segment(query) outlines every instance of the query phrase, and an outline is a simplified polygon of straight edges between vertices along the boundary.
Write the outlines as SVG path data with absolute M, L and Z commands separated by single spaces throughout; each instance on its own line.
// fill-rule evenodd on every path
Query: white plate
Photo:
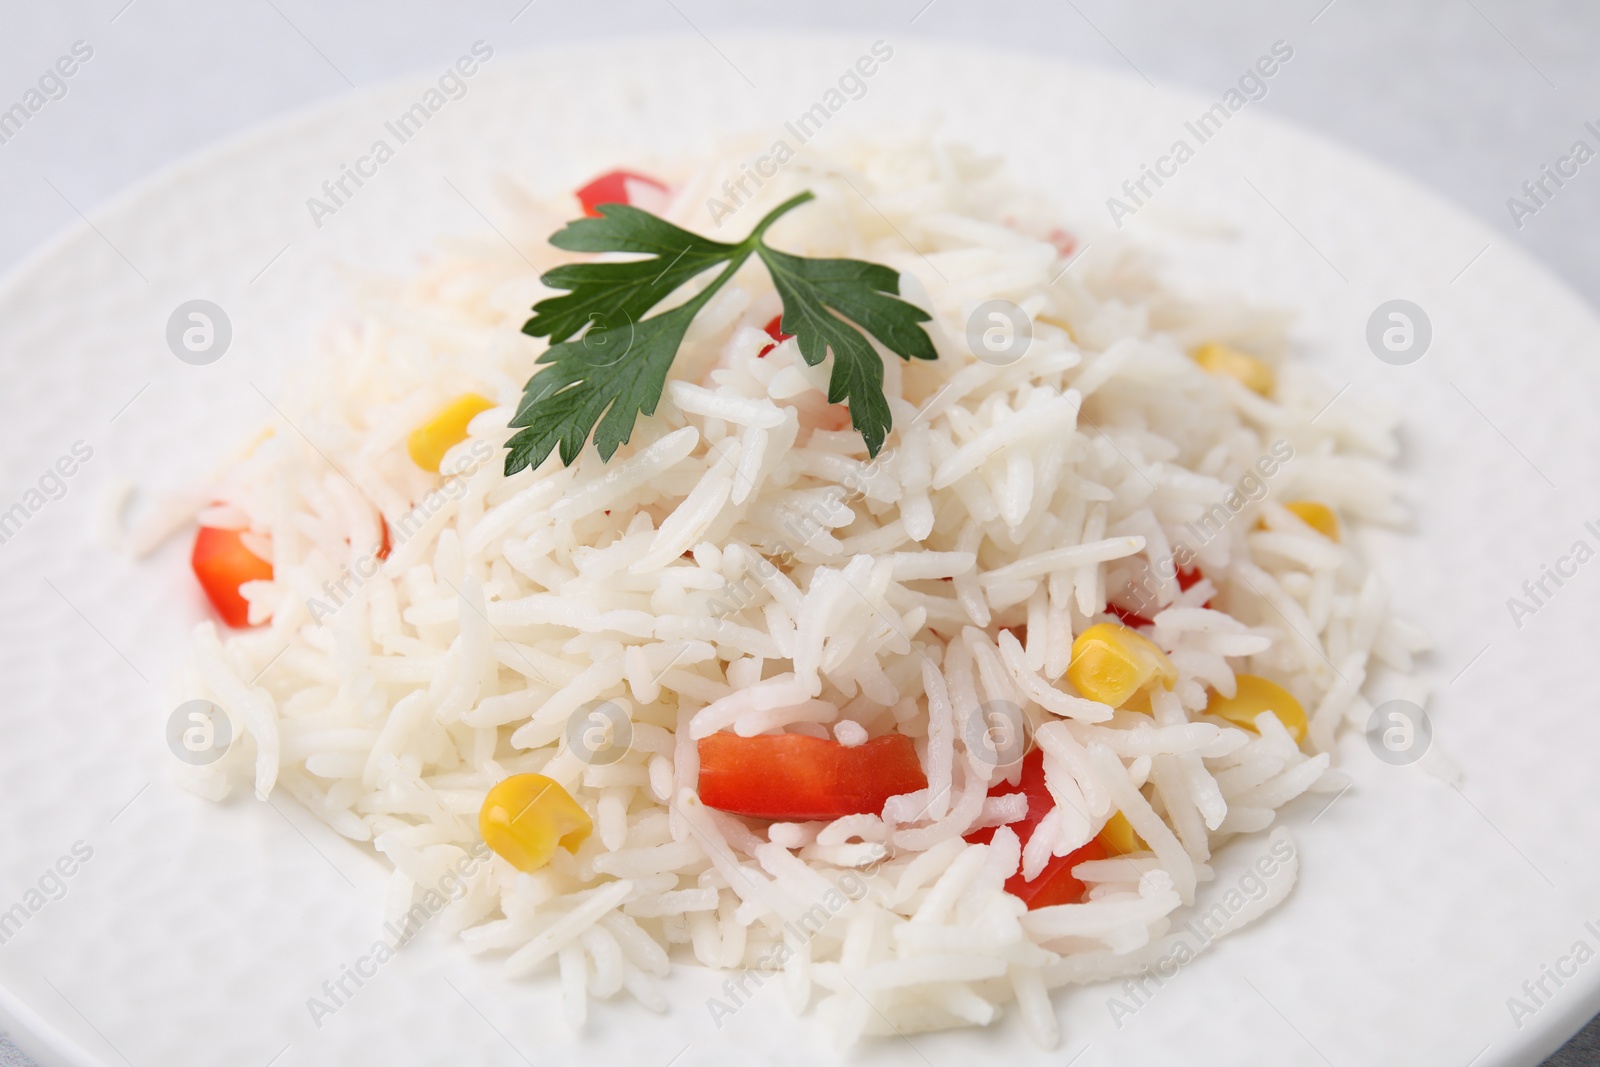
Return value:
M 427 78 L 362 93 L 215 150 L 103 210 L 9 278 L 0 294 L 2 511 L 80 440 L 94 455 L 0 550 L 0 654 L 7 686 L 0 735 L 0 909 L 9 908 L 78 842 L 93 855 L 0 949 L 0 1023 L 45 1064 L 582 1063 L 832 1062 L 812 1022 L 789 1020 L 776 991 L 764 990 L 719 1031 L 704 1004 L 721 979 L 685 970 L 664 1019 L 626 1003 L 597 1006 L 581 1039 L 564 1029 L 548 983 L 502 983 L 495 971 L 426 933 L 318 1029 L 305 1002 L 373 943 L 382 867 L 283 799 L 212 807 L 171 787 L 161 726 L 172 706 L 167 679 L 202 608 L 178 542 L 141 565 L 99 547 L 96 515 L 116 478 L 173 487 L 201 477 L 262 419 L 284 365 L 309 356 L 318 325 L 344 300 L 337 264 L 404 270 L 438 233 L 480 231 L 498 216 L 491 180 L 498 170 L 558 191 L 607 166 L 692 154 L 731 130 L 781 137 L 872 41 L 783 35 L 719 41 L 756 88 L 698 37 L 496 57 L 319 230 L 304 204 L 422 94 Z M 1504 602 L 1580 538 L 1599 546 L 1597 393 L 1600 320 L 1544 271 L 1445 204 L 1374 166 L 1245 109 L 1134 220 L 1190 276 L 1303 311 L 1297 337 L 1333 383 L 1401 408 L 1415 536 L 1384 540 L 1380 560 L 1401 613 L 1430 627 L 1440 645 L 1422 670 L 1436 684 L 1435 737 L 1466 772 L 1460 788 L 1376 760 L 1353 734 L 1340 752 L 1357 785 L 1324 812 L 1312 797 L 1286 816 L 1303 850 L 1303 881 L 1283 909 L 1185 968 L 1118 1027 L 1107 1006 L 1116 987 L 1073 988 L 1058 998 L 1064 1048 L 1039 1053 L 1011 1019 L 989 1032 L 878 1041 L 855 1056 L 858 1063 L 1162 1064 L 1534 1064 L 1600 1006 L 1600 962 L 1588 961 L 1518 1021 L 1507 1003 L 1581 941 L 1600 949 L 1600 869 L 1592 782 L 1597 564 L 1586 565 L 1518 630 Z M 1120 77 L 932 43 L 900 41 L 861 99 L 847 102 L 820 136 L 942 117 L 942 134 L 1006 154 L 1017 173 L 1051 192 L 1086 232 L 1108 225 L 1104 199 L 1160 155 L 1212 101 L 1155 91 Z M 1433 324 L 1432 350 L 1411 367 L 1380 364 L 1364 342 L 1369 313 L 1396 296 L 1423 305 Z M 182 300 L 216 301 L 233 320 L 232 349 L 209 367 L 181 364 L 165 347 L 166 318 Z M 1156 215 L 1217 219 L 1237 228 L 1233 240 L 1203 242 L 1148 228 Z

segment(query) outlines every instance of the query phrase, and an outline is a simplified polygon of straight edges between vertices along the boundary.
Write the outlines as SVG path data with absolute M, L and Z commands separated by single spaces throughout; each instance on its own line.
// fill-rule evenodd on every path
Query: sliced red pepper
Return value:
M 249 550 L 242 541 L 240 531 L 201 526 L 198 531 L 191 557 L 191 565 L 204 592 L 229 627 L 240 628 L 248 626 L 248 603 L 238 589 L 245 582 L 255 580 L 270 580 L 273 576 L 273 566 Z
M 1026 880 L 1019 870 L 1005 882 L 1005 890 L 1022 899 L 1030 910 L 1058 904 L 1080 902 L 1087 887 L 1070 872 L 1081 862 L 1105 858 L 1107 849 L 1097 836 L 1080 848 L 1064 856 L 1052 856 L 1035 879 Z M 989 796 L 1000 796 L 1021 792 L 1027 795 L 1027 813 L 1022 819 L 1008 824 L 1025 847 L 1039 823 L 1056 803 L 1046 787 L 1042 750 L 1034 749 L 1024 757 L 1019 785 L 1013 785 L 1003 781 L 990 789 Z M 965 834 L 965 840 L 976 843 L 990 843 L 997 828 L 988 827 Z
M 795 336 L 782 332 L 781 327 L 781 313 L 771 319 L 764 328 L 766 333 L 773 339 L 772 343 L 765 345 L 758 353 L 758 358 L 762 358 L 780 343 Z
M 636 204 L 637 189 L 630 189 L 630 183 L 639 183 L 653 188 L 664 194 L 669 191 L 667 186 L 653 178 L 634 172 L 622 170 L 614 170 L 601 175 L 578 190 L 576 194 L 586 217 L 600 217 L 599 206 L 616 203 Z
M 850 748 L 834 740 L 799 734 L 760 735 L 748 738 L 725 732 L 711 735 L 698 741 L 700 764 L 699 790 L 702 801 L 709 807 L 744 816 L 785 821 L 829 820 L 852 814 L 879 814 L 890 797 L 927 788 L 927 779 L 918 760 L 911 737 L 891 733 Z

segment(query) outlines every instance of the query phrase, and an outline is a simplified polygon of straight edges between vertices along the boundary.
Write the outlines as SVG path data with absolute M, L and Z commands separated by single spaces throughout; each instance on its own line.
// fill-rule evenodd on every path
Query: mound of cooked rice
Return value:
M 1344 788 L 1329 753 L 1338 726 L 1371 712 L 1360 692 L 1371 666 L 1407 670 L 1422 636 L 1389 616 L 1383 585 L 1357 554 L 1350 527 L 1399 521 L 1390 423 L 1335 395 L 1289 355 L 1284 318 L 1230 302 L 1179 298 L 1129 248 L 1101 235 L 1081 261 L 1040 200 L 1009 185 L 992 160 L 920 144 L 797 158 L 715 231 L 704 205 L 740 167 L 734 155 L 676 174 L 667 218 L 698 233 L 742 235 L 769 207 L 806 188 L 818 195 L 769 234 L 787 252 L 866 259 L 902 271 L 902 294 L 931 313 L 937 362 L 883 361 L 895 429 L 875 460 L 826 393 L 827 374 L 761 328 L 781 307 L 765 271 L 751 263 L 694 321 L 659 407 L 608 465 L 589 448 L 575 464 L 502 474 L 506 423 L 545 343 L 518 332 L 544 289 L 537 273 L 571 258 L 543 241 L 575 212 L 569 197 L 543 201 L 506 185 L 518 253 L 498 236 L 450 241 L 416 278 L 370 283 L 281 407 L 285 417 L 215 485 L 201 524 L 240 530 L 274 575 L 243 587 L 255 627 L 222 638 L 210 622 L 198 627 L 182 693 L 227 709 L 241 741 L 211 767 L 177 766 L 184 784 L 214 799 L 251 780 L 259 797 L 281 787 L 340 834 L 375 847 L 394 865 L 389 921 L 444 884 L 453 898 L 437 920 L 473 952 L 504 953 L 507 976 L 557 972 L 569 1019 L 581 1025 L 588 998 L 627 992 L 654 1009 L 673 961 L 774 972 L 796 1012 L 813 1007 L 844 1043 L 866 1034 L 990 1023 L 1010 1000 L 1041 1044 L 1059 1039 L 1049 989 L 1138 972 L 1167 954 L 1184 921 L 1211 908 L 1212 853 L 1235 835 L 1261 834 L 1300 793 Z M 894 731 L 913 737 L 929 788 L 832 823 L 763 823 L 710 809 L 697 798 L 697 739 L 716 731 L 809 733 L 851 744 Z M 594 820 L 595 833 L 532 874 L 483 855 L 475 816 L 493 784 L 522 771 L 559 781 Z M 1075 635 L 1107 616 L 1108 599 L 1141 616 L 1179 675 L 1141 714 L 1085 699 L 1065 679 Z M 989 788 L 1017 771 L 983 750 L 994 708 L 1018 709 L 1057 806 L 1023 847 L 1012 828 L 1023 807 Z M 1085 844 L 1119 811 L 1148 850 L 1078 865 L 1085 901 L 1029 911 L 1001 885 Z M 1270 676 L 1299 698 L 1310 724 L 1303 746 L 1270 714 L 1249 730 L 1205 713 L 1210 691 L 1231 695 L 1236 672 Z M 469 391 L 494 399 L 434 476 L 407 458 L 406 436 L 445 400 Z M 1014 301 L 1032 320 L 1032 343 L 1015 362 L 977 358 L 966 339 L 973 308 L 993 298 Z M 1268 396 L 1200 366 L 1190 352 L 1217 341 L 1248 350 L 1276 376 Z M 1255 918 L 1290 892 L 1298 861 L 1286 838 L 1274 838 L 1279 870 L 1264 895 L 1207 927 L 1218 937 Z M 594 761 L 568 726 L 602 701 L 626 748 Z M 1346 537 L 1328 539 L 1282 505 L 1299 497 L 1325 502 L 1346 521 Z M 1186 589 L 1173 577 L 1176 553 L 1204 574 Z M 998 825 L 986 845 L 962 835 Z

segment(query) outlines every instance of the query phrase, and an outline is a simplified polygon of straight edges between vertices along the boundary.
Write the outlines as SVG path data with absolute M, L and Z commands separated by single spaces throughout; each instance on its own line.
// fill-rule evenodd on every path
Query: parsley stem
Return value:
M 814 194 L 808 190 L 793 197 L 774 208 L 761 220 L 748 236 L 735 247 L 737 251 L 728 261 L 724 268 L 707 287 L 682 306 L 693 306 L 695 315 L 727 281 L 733 277 L 750 257 L 758 251 L 763 242 L 764 234 L 780 217 L 797 207 L 815 198 Z
M 767 214 L 757 225 L 748 237 L 741 243 L 741 247 L 747 246 L 753 249 L 762 242 L 766 230 L 783 215 L 802 204 L 815 199 L 814 194 L 809 189 L 782 203 Z

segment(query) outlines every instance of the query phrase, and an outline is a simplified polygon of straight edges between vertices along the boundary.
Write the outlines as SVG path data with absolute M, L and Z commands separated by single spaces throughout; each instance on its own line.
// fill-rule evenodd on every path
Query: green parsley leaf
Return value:
M 898 297 L 898 275 L 888 267 L 849 259 L 810 259 L 773 250 L 764 243 L 765 232 L 780 216 L 814 198 L 805 191 L 773 210 L 737 245 L 708 240 L 639 209 L 623 204 L 602 205 L 599 217 L 573 221 L 550 238 L 566 251 L 643 254 L 643 259 L 565 264 L 541 276 L 544 284 L 567 292 L 538 302 L 522 332 L 553 341 L 538 362 L 547 365 L 531 377 L 511 426 L 521 428 L 510 440 L 505 473 L 540 465 L 558 445 L 563 463 L 572 464 L 590 438 L 606 462 L 629 437 L 639 415 L 653 415 L 668 373 L 693 318 L 754 253 L 765 264 L 783 301 L 782 330 L 795 336 L 805 362 L 815 367 L 832 351 L 829 402 L 849 402 L 853 425 L 862 434 L 871 455 L 877 455 L 893 422 L 882 387 L 882 360 L 862 330 L 902 358 L 936 359 L 931 339 L 921 324 L 930 316 Z M 675 307 L 648 314 L 686 284 L 718 266 L 722 268 L 706 287 Z
M 850 259 L 809 259 L 775 251 L 763 245 L 757 251 L 767 267 L 784 306 L 781 330 L 794 336 L 808 365 L 819 365 L 829 349 L 835 354 L 828 395 L 829 403 L 849 402 L 853 426 L 863 436 L 871 456 L 876 456 L 893 421 L 882 389 L 883 367 L 878 354 L 853 323 L 865 328 L 884 346 L 904 358 L 937 359 L 931 338 L 919 324 L 930 316 L 898 297 L 898 274 L 887 267 Z
M 609 325 L 636 321 L 683 283 L 739 253 L 738 246 L 709 241 L 629 205 L 606 205 L 604 217 L 575 220 L 551 237 L 551 244 L 568 251 L 645 253 L 652 258 L 628 261 L 567 264 L 547 272 L 540 280 L 552 288 L 571 290 L 565 295 L 546 299 L 533 306 L 534 316 L 523 326 L 524 333 L 563 342 L 588 325 Z

